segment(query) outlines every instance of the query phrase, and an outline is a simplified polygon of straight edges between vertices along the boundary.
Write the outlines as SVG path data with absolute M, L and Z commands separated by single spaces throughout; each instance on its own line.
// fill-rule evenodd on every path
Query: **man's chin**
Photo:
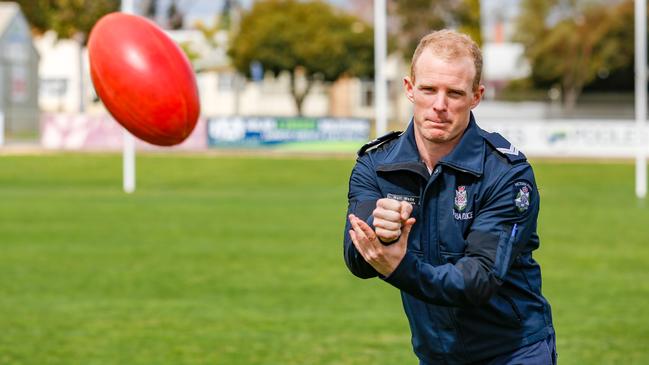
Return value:
M 444 143 L 448 141 L 449 139 L 449 135 L 445 133 L 428 133 L 428 134 L 424 136 L 427 141 L 434 143 Z

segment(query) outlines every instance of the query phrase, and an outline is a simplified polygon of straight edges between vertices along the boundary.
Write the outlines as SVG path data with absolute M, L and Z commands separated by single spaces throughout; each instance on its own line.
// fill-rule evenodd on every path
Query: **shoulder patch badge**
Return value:
M 522 214 L 528 210 L 530 206 L 530 195 L 532 191 L 532 188 L 530 184 L 524 181 L 518 181 L 514 183 L 514 204 L 516 208 L 517 212 Z

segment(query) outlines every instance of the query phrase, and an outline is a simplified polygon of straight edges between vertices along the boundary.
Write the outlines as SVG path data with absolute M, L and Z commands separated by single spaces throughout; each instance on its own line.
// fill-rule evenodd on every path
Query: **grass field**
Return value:
M 64 154 L 48 156 L 0 156 L 0 364 L 228 364 L 264 365 L 317 364 L 417 364 L 410 347 L 409 331 L 397 291 L 379 280 L 362 281 L 350 275 L 343 264 L 341 243 L 348 175 L 354 159 L 196 157 L 152 154 L 138 156 L 138 191 L 132 195 L 121 193 L 121 156 Z M 542 198 L 539 226 L 542 244 L 536 256 L 543 266 L 544 292 L 553 305 L 561 364 L 649 364 L 649 204 L 640 205 L 633 196 L 633 164 L 555 163 L 534 162 Z

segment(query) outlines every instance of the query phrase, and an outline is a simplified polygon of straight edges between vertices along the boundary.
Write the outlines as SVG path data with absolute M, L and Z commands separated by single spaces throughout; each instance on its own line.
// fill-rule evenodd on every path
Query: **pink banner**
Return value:
M 122 150 L 124 129 L 110 115 L 60 114 L 43 113 L 41 120 L 41 144 L 44 148 L 70 150 Z M 136 148 L 140 150 L 200 150 L 207 149 L 206 123 L 204 118 L 200 118 L 192 134 L 181 144 L 171 147 L 161 147 L 136 139 Z

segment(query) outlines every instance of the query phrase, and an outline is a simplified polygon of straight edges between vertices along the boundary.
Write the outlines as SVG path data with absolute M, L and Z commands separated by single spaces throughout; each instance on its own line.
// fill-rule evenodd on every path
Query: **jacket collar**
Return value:
M 456 169 L 462 171 L 468 172 L 479 177 L 483 174 L 485 151 L 485 141 L 481 134 L 472 112 L 471 112 L 468 126 L 459 142 L 450 153 L 441 159 L 439 163 Z
M 467 172 L 480 177 L 483 173 L 485 148 L 484 139 L 480 133 L 480 129 L 476 123 L 472 112 L 468 126 L 459 142 L 449 154 L 442 158 L 439 162 L 440 165 L 444 165 L 462 172 Z M 418 151 L 415 139 L 414 124 L 412 118 L 401 138 L 398 139 L 395 148 L 391 149 L 385 157 L 382 164 L 377 166 L 377 171 L 391 171 L 404 169 L 412 171 L 424 176 L 429 175 L 426 167 L 422 161 Z

